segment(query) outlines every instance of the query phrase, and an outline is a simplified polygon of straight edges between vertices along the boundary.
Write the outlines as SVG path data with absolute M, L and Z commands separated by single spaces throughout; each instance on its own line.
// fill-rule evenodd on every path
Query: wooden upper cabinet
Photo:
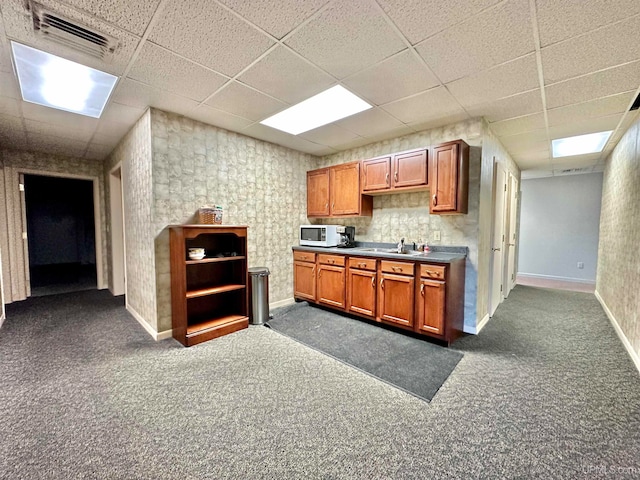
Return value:
M 468 195 L 469 147 L 463 140 L 457 140 L 434 147 L 430 167 L 431 171 L 430 194 L 430 213 L 439 214 L 466 214 L 468 210 Z
M 331 200 L 330 211 L 331 215 L 358 215 L 360 208 L 360 199 L 361 195 L 359 185 L 360 166 L 359 163 L 349 163 L 330 168 L 330 196 Z
M 394 155 L 393 167 L 393 184 L 394 188 L 398 188 L 424 186 L 428 186 L 427 149 L 422 149 L 417 151 Z
M 328 216 L 330 209 L 330 200 L 329 196 L 330 182 L 330 173 L 328 168 L 307 172 L 307 216 Z
M 386 156 L 362 161 L 362 192 L 374 192 L 380 190 L 385 190 L 391 188 L 391 156 Z
M 307 172 L 307 217 L 357 216 L 372 216 L 372 197 L 362 196 L 360 189 L 360 162 L 352 162 Z
M 402 191 L 414 191 L 428 189 L 428 150 L 424 148 L 416 150 L 394 154 L 362 161 L 362 192 L 370 195 L 394 193 Z

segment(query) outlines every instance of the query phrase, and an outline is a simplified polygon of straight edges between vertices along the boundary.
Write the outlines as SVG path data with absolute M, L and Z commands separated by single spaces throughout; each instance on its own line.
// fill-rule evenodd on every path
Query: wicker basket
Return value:
M 218 206 L 204 206 L 199 209 L 199 224 L 222 224 L 222 216 L 223 212 L 222 207 Z

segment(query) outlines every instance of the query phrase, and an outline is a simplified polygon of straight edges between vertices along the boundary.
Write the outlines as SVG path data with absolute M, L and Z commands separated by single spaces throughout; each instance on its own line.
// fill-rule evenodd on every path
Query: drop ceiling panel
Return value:
M 334 124 L 330 124 L 323 126 L 298 135 L 299 137 L 316 143 L 333 147 L 350 142 L 357 139 L 361 138 L 360 136 L 354 133 Z
M 401 98 L 406 97 L 437 86 L 439 82 L 418 57 L 410 50 L 406 50 L 389 58 L 376 65 L 358 73 L 344 80 L 344 85 L 354 92 L 378 106 Z
M 615 0 L 615 4 L 608 0 L 560 1 L 556 0 L 536 0 L 536 7 L 540 39 L 543 47 L 590 31 L 616 21 L 621 20 L 640 13 L 640 3 L 636 0 Z
M 501 137 L 500 140 L 507 150 L 515 155 L 522 154 L 528 152 L 538 152 L 543 151 L 549 148 L 549 144 L 547 136 L 546 129 L 543 129 L 535 131 L 509 136 Z
M 516 162 L 521 170 L 538 169 L 542 167 L 549 166 L 548 155 L 547 158 L 533 159 L 525 159 L 517 158 L 519 159 L 513 158 Z
M 241 133 L 269 142 L 284 146 L 299 151 L 316 155 L 319 155 L 328 150 L 327 146 L 317 144 L 299 137 L 300 136 L 293 136 L 258 123 L 255 123 L 242 131 Z
M 94 130 L 100 120 L 93 118 L 73 113 L 47 107 L 27 102 L 22 102 L 22 113 L 25 119 L 51 125 L 54 128 L 62 128 L 82 130 Z M 37 132 L 42 134 L 47 132 Z
M 406 48 L 405 44 L 402 40 L 388 24 L 379 10 L 370 0 L 353 0 L 346 2 L 335 2 L 284 42 L 320 67 L 339 78 L 343 78 L 380 61 Z
M 285 47 L 277 47 L 267 55 L 254 64 L 245 72 L 239 76 L 238 80 L 274 97 L 291 104 L 297 103 L 327 89 L 336 82 L 333 78 L 318 68 L 305 61 Z
M 389 16 L 411 43 L 415 44 L 447 28 L 457 24 L 466 19 L 497 3 L 502 0 L 448 0 L 444 2 L 440 0 L 379 0 L 378 2 Z
M 205 103 L 208 105 L 235 115 L 256 121 L 261 120 L 287 107 L 285 103 L 276 100 L 248 87 L 237 82 L 231 82 Z
M 378 108 L 372 108 L 336 122 L 336 125 L 339 125 L 361 136 L 374 136 L 389 130 L 394 130 L 402 127 L 406 127 L 407 131 L 411 131 L 408 127 L 404 126 L 403 123 L 393 117 L 384 111 Z
M 546 127 L 543 113 L 538 113 L 536 114 L 528 115 L 514 118 L 492 123 L 490 125 L 491 130 L 498 136 L 505 136 L 514 135 L 531 131 L 542 129 Z
M 25 119 L 24 122 L 29 135 L 33 134 L 48 135 L 63 138 L 67 138 L 81 142 L 87 143 L 93 135 L 93 133 L 97 126 L 97 123 L 89 125 L 83 128 L 70 128 L 62 124 L 37 122 L 33 120 Z
M 121 0 L 64 0 L 70 5 L 84 11 L 92 14 L 138 36 L 142 36 L 146 27 L 161 0 L 137 0 L 133 1 Z
M 166 91 L 184 96 L 197 101 L 202 101 L 224 84 L 228 79 L 220 74 L 192 62 L 150 42 L 145 42 L 140 54 L 129 73 L 128 77 Z
M 248 2 L 245 0 L 221 0 L 221 2 L 228 6 L 248 20 L 266 31 L 275 37 L 281 39 L 288 33 L 305 20 L 311 16 L 323 6 L 328 3 L 328 0 L 280 0 L 277 2 L 270 0 L 255 0 Z
M 113 147 L 92 142 L 88 145 L 87 150 L 85 157 L 93 159 L 101 160 L 105 158 L 110 154 L 113 149 Z
M 537 65 L 535 55 L 531 54 L 487 70 L 471 75 L 448 84 L 447 86 L 452 95 L 465 107 L 476 105 L 534 89 L 539 85 L 537 74 Z
M 564 124 L 581 121 L 587 119 L 600 117 L 618 113 L 624 113 L 634 99 L 635 91 L 631 91 L 624 93 L 610 96 L 591 101 L 550 109 L 547 113 L 550 126 L 554 126 Z
M 484 116 L 489 122 L 493 122 L 535 113 L 543 111 L 540 90 L 536 89 L 529 92 L 524 93 L 482 104 L 466 108 L 467 112 L 473 117 L 480 116 Z
M 545 84 L 553 83 L 617 65 L 640 59 L 640 15 L 624 21 L 542 49 L 541 53 Z
M 87 146 L 87 141 L 81 141 L 50 135 L 45 135 L 29 132 L 27 138 L 29 148 L 33 150 L 57 155 L 61 155 L 75 157 L 82 157 Z
M 10 97 L 0 96 L 0 113 L 16 117 L 21 117 L 21 105 L 23 102 Z
M 597 164 L 601 156 L 600 152 L 593 154 L 583 155 L 568 157 L 564 157 L 556 159 L 553 159 L 552 164 L 555 170 L 569 169 L 578 168 L 589 167 Z
M 13 98 L 18 100 L 22 100 L 20 89 L 16 78 L 13 72 L 0 72 L 0 95 L 3 96 Z
M 122 74 L 130 60 L 139 42 L 140 38 L 93 16 L 51 0 L 41 0 L 40 3 L 51 8 L 55 12 L 74 22 L 115 38 L 119 41 L 119 46 L 117 51 L 105 61 L 95 58 L 36 34 L 33 30 L 33 23 L 26 14 L 22 0 L 4 0 L 2 6 L 2 14 L 7 35 L 19 42 L 55 55 L 116 75 Z
M 111 146 L 115 147 L 120 140 L 130 131 L 131 125 L 125 123 L 101 121 L 95 131 L 92 142 L 103 145 Z
M 0 40 L 0 72 L 12 73 L 13 69 L 10 55 L 8 46 L 5 46 Z M 0 29 L 0 37 L 4 36 Z
M 453 113 L 435 117 L 429 120 L 423 120 L 409 123 L 409 125 L 415 132 L 419 132 L 423 130 L 426 130 L 453 124 L 469 119 L 469 115 L 463 111 L 460 110 Z
M 592 100 L 637 89 L 640 77 L 640 62 L 634 62 L 626 65 L 616 67 L 599 72 L 558 83 L 545 87 L 548 109 Z
M 529 150 L 513 155 L 513 158 L 518 164 L 522 168 L 531 168 L 536 167 L 542 165 L 547 165 L 550 161 L 551 157 L 550 150 L 547 143 L 547 146 L 540 150 Z
M 23 145 L 26 141 L 26 137 L 24 127 L 20 117 L 5 114 L 5 110 L 0 108 L 0 140 L 11 146 L 15 146 L 14 144 Z M 19 146 L 15 148 L 20 148 Z
M 149 37 L 151 41 L 181 55 L 226 75 L 232 76 L 238 73 L 265 52 L 274 43 L 269 38 L 215 2 L 205 2 L 198 0 L 169 0 L 157 24 L 153 29 Z
M 384 105 L 382 108 L 399 120 L 405 123 L 415 123 L 427 121 L 439 117 L 463 113 L 462 109 L 445 87 L 440 86 L 419 94 L 415 96 Z
M 180 114 L 185 114 L 190 111 L 198 105 L 195 101 L 157 89 L 142 83 L 130 79 L 126 79 L 119 83 L 112 98 L 115 102 L 143 109 L 148 106 L 152 106 L 163 110 Z
M 614 131 L 624 114 L 620 113 L 617 114 L 601 117 L 589 119 L 589 118 L 551 127 L 550 126 L 549 133 L 551 139 L 561 138 L 605 131 Z
M 231 114 L 205 105 L 201 105 L 189 114 L 189 117 L 202 122 L 222 128 L 235 131 L 242 130 L 253 122 L 250 120 L 240 117 Z
M 417 50 L 441 81 L 446 83 L 519 57 L 534 51 L 533 34 L 523 34 L 523 32 L 531 32 L 531 24 L 528 0 L 514 0 L 507 2 L 503 2 L 460 24 L 436 35 L 419 44 Z
M 126 123 L 133 125 L 143 115 L 146 110 L 146 108 L 133 107 L 115 102 L 111 102 L 105 109 L 100 119 L 100 121 Z

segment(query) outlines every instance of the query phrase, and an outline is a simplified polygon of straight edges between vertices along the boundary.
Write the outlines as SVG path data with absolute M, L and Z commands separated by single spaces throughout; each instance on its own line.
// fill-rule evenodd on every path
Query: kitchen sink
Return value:
M 402 252 L 398 252 L 396 248 L 370 248 L 364 247 L 362 248 L 357 248 L 353 250 L 365 252 L 370 252 L 387 253 L 396 254 L 417 255 L 415 256 L 421 255 L 425 255 L 429 252 L 425 252 L 416 250 L 403 250 Z

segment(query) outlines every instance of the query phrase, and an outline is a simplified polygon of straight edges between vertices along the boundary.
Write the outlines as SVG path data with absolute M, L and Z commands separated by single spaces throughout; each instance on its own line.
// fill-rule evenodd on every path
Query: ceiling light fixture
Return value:
M 612 133 L 612 131 L 601 132 L 552 140 L 552 149 L 554 158 L 601 152 Z
M 25 101 L 96 118 L 100 117 L 117 80 L 116 76 L 65 59 L 12 41 L 11 44 L 22 96 Z
M 260 122 L 260 123 L 285 132 L 295 135 L 308 131 L 371 108 L 372 106 L 347 90 L 339 84 L 293 106 Z

